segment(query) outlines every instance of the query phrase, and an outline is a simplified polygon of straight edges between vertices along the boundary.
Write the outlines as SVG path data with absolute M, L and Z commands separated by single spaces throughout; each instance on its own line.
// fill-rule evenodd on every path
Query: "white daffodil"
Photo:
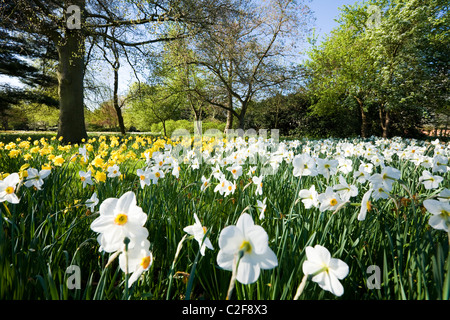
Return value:
M 353 176 L 356 180 L 358 183 L 363 184 L 367 181 L 369 177 L 369 173 L 368 173 L 360 169 L 353 172 Z
M 112 165 L 114 166 L 110 166 L 107 168 L 108 174 L 107 176 L 111 178 L 115 177 L 119 177 L 121 174 L 120 169 L 119 171 L 119 166 L 116 164 Z
M 180 167 L 178 161 L 174 159 L 172 162 L 172 175 L 176 177 L 178 180 L 180 172 Z
M 20 201 L 16 194 L 15 193 L 16 188 L 20 181 L 20 178 L 18 173 L 12 173 L 2 180 L 0 180 L 0 202 L 2 202 L 6 201 L 10 203 L 16 204 L 20 202 Z
M 390 191 L 385 189 L 382 185 L 378 185 L 380 186 L 373 187 L 373 190 L 372 197 L 374 200 L 385 199 L 389 198 L 389 195 Z
M 128 287 L 131 287 L 136 280 L 138 280 L 141 275 L 150 268 L 153 262 L 153 257 L 152 253 L 149 248 L 150 244 L 148 240 L 144 239 L 134 247 L 126 251 L 122 251 L 119 257 L 119 265 L 122 271 L 131 275 L 128 280 Z
M 319 158 L 316 160 L 317 166 L 317 172 L 322 175 L 328 180 L 331 176 L 336 174 L 338 169 L 339 161 L 334 159 L 333 160 L 327 159 L 323 159 Z
M 343 202 L 339 195 L 333 191 L 333 188 L 329 187 L 327 187 L 325 192 L 321 194 L 319 194 L 318 199 L 320 203 L 320 207 L 319 208 L 320 212 L 322 212 L 328 210 L 336 210 L 338 207 Z
M 442 176 L 436 175 L 432 175 L 429 171 L 425 170 L 424 170 L 421 177 L 419 177 L 419 182 L 422 183 L 427 190 L 434 189 L 438 188 L 440 183 L 442 182 L 444 178 Z
M 153 184 L 157 184 L 159 180 L 165 177 L 164 171 L 157 165 L 152 167 L 148 176 L 150 180 L 151 180 Z
M 42 170 L 38 171 L 38 170 L 34 168 L 30 168 L 28 169 L 27 170 L 27 179 L 24 183 L 25 187 L 30 187 L 34 186 L 37 190 L 41 190 L 41 188 L 44 183 L 43 179 L 44 179 L 50 174 L 51 170 Z
M 214 248 L 209 238 L 205 237 L 207 230 L 207 228 L 203 226 L 198 218 L 198 216 L 194 212 L 194 217 L 195 223 L 192 225 L 186 227 L 182 230 L 189 234 L 193 236 L 195 240 L 199 243 L 200 248 L 200 252 L 204 257 L 205 253 L 205 249 L 207 248 L 213 250 Z
M 376 189 L 381 186 L 385 190 L 389 192 L 393 189 L 392 188 L 393 183 L 401 177 L 401 173 L 398 169 L 391 167 L 388 166 L 383 169 L 381 173 L 373 174 L 369 179 L 369 181 L 373 184 L 373 188 Z
M 237 180 L 242 174 L 242 166 L 238 165 L 234 165 L 232 166 L 227 168 L 226 170 L 232 173 L 232 175 L 233 179 Z
M 446 188 L 439 193 L 437 197 L 438 200 L 444 202 L 450 202 L 450 189 L 448 189 Z
M 320 204 L 318 196 L 320 196 L 319 195 L 315 188 L 315 185 L 313 185 L 308 189 L 306 189 L 300 190 L 299 195 L 303 204 L 304 204 L 306 209 L 309 209 L 313 207 L 318 208 Z
M 93 185 L 92 177 L 91 174 L 91 170 L 88 170 L 87 172 L 80 170 L 79 173 L 80 178 L 82 182 L 83 188 L 85 188 L 87 184 L 92 185 Z
M 367 212 L 370 212 L 372 208 L 372 205 L 370 201 L 369 202 L 372 193 L 373 191 L 373 189 L 369 189 L 363 196 L 361 204 L 361 208 L 357 218 L 360 222 L 361 221 L 365 220 Z
M 139 181 L 141 186 L 141 188 L 143 188 L 147 185 L 150 185 L 150 171 L 147 167 L 145 170 L 139 169 L 137 169 L 137 176 L 139 177 Z
M 84 163 L 87 163 L 89 158 L 88 154 L 87 153 L 86 146 L 82 146 L 84 147 L 80 147 L 78 153 L 83 157 Z
M 255 166 L 250 166 L 250 167 L 247 174 L 250 176 L 254 176 L 256 173 L 257 167 Z
M 433 165 L 432 170 L 433 174 L 435 172 L 446 173 L 448 169 L 447 168 L 448 162 L 448 158 L 442 155 L 435 155 L 433 158 Z
M 347 158 L 342 157 L 338 159 L 339 163 L 338 167 L 338 171 L 344 173 L 342 174 L 347 174 L 353 171 L 353 170 L 352 166 L 353 162 L 352 160 Z
M 265 212 L 267 207 L 266 202 L 267 198 L 264 198 L 263 201 L 257 200 L 257 203 L 256 208 L 258 209 L 260 216 L 259 214 L 259 219 L 261 220 L 265 218 Z
M 433 215 L 429 220 L 429 225 L 435 229 L 439 230 L 443 230 L 449 233 L 450 217 L 450 203 L 431 199 L 428 199 L 423 202 L 424 207 Z
M 221 168 L 219 164 L 217 162 L 216 165 L 213 169 L 212 167 L 212 177 L 213 175 L 215 179 L 221 180 L 224 175 L 221 170 Z
M 94 210 L 99 201 L 98 197 L 96 192 L 94 192 L 91 197 L 91 198 L 86 201 L 85 203 L 88 208 L 92 211 Z
M 263 185 L 262 180 L 263 180 L 263 176 L 254 176 L 252 177 L 252 181 L 257 187 L 255 193 L 257 195 L 262 195 L 263 191 L 262 189 Z
M 202 176 L 201 179 L 202 184 L 201 185 L 201 191 L 204 191 L 208 186 L 209 188 L 210 183 L 210 179 L 205 178 L 207 177 Z
M 147 219 L 147 215 L 143 211 L 136 203 L 136 198 L 134 192 L 130 191 L 122 195 L 119 199 L 115 198 L 109 198 L 104 200 L 101 204 L 99 210 L 101 215 L 93 221 L 90 226 L 93 231 L 100 233 L 97 239 L 100 245 L 100 250 L 107 252 L 114 252 L 118 250 L 122 250 L 124 246 L 124 238 L 130 239 L 129 248 L 133 248 L 135 243 L 139 243 L 148 236 L 148 230 L 143 227 Z
M 295 177 L 302 176 L 313 176 L 317 175 L 318 172 L 317 172 L 315 160 L 309 155 L 307 153 L 303 153 L 299 155 L 296 155 L 292 161 L 293 167 L 294 167 L 293 174 Z
M 349 199 L 358 195 L 358 191 L 357 187 L 353 185 L 349 185 L 345 179 L 341 174 L 339 177 L 339 182 L 341 182 L 333 187 L 333 188 L 339 195 L 343 201 L 348 201 L 351 200 Z
M 341 296 L 344 292 L 344 289 L 339 280 L 345 279 L 349 272 L 349 268 L 347 264 L 340 259 L 332 258 L 330 252 L 324 247 L 320 245 L 315 245 L 314 248 L 310 246 L 306 247 L 305 251 L 306 253 L 307 259 L 302 266 L 303 273 L 312 277 L 312 281 L 317 283 L 322 289 L 330 292 L 337 296 Z
M 276 255 L 270 248 L 268 244 L 268 236 L 266 232 L 261 226 L 255 225 L 250 215 L 244 212 L 240 217 L 235 225 L 228 226 L 223 229 L 219 236 L 219 245 L 220 249 L 217 258 L 218 265 L 223 269 L 231 271 L 236 263 L 239 256 L 241 256 L 239 260 L 238 267 L 236 271 L 236 280 L 243 284 L 248 284 L 256 282 L 260 274 L 260 269 L 272 269 L 278 265 L 278 261 Z

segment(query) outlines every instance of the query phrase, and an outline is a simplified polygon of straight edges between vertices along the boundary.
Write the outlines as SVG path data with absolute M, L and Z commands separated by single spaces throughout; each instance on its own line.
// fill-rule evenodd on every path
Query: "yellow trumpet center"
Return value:
M 123 225 L 127 223 L 128 217 L 126 214 L 122 213 L 121 213 L 117 215 L 116 216 L 114 220 L 114 223 L 117 225 Z
M 156 172 L 155 175 L 158 179 L 160 177 L 160 173 L 158 172 Z
M 331 206 L 335 206 L 337 204 L 337 200 L 334 198 L 330 200 L 330 204 Z
M 371 201 L 367 201 L 366 205 L 367 207 L 367 211 L 371 211 L 372 207 L 372 205 Z
M 147 269 L 149 266 L 151 262 L 151 257 L 149 256 L 145 256 L 147 257 L 142 258 L 141 262 L 141 266 L 145 269 Z
M 5 191 L 7 194 L 12 194 L 14 192 L 14 188 L 10 186 L 6 188 Z
M 447 210 L 442 209 L 440 214 L 443 218 L 447 219 L 450 218 L 450 212 L 446 211 Z
M 240 251 L 241 250 L 245 253 L 251 253 L 252 249 L 252 247 L 249 241 L 245 240 L 244 240 L 241 245 L 240 247 Z

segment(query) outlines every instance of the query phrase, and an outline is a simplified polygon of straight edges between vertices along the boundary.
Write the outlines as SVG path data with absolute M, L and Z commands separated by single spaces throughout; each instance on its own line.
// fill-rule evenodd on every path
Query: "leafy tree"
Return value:
M 195 1 L 163 0 L 148 1 L 134 0 L 129 1 L 77 0 L 66 1 L 18 0 L 12 0 L 7 2 L 2 2 L 2 9 L 0 13 L 1 26 L 6 30 L 36 36 L 44 36 L 51 40 L 58 52 L 58 78 L 60 109 L 58 136 L 63 138 L 63 142 L 78 142 L 87 136 L 85 127 L 84 114 L 84 80 L 86 61 L 86 57 L 89 53 L 86 44 L 87 40 L 95 41 L 98 37 L 104 37 L 125 48 L 137 47 L 149 44 L 173 40 L 164 33 L 164 24 L 177 22 L 186 26 L 178 37 L 184 36 L 215 21 L 217 16 L 224 14 L 231 8 L 230 1 L 224 0 L 199 0 Z M 110 32 L 112 27 L 125 31 L 115 35 Z
M 435 55 L 428 48 L 434 38 L 434 48 L 448 48 L 448 38 L 444 41 L 444 34 L 449 31 L 443 27 L 442 20 L 448 19 L 448 13 L 445 9 L 444 1 L 436 0 L 417 1 L 413 0 L 396 0 L 391 1 L 375 0 L 360 3 L 350 6 L 343 6 L 338 26 L 320 47 L 314 47 L 310 54 L 311 61 L 306 64 L 309 77 L 308 85 L 313 95 L 314 102 L 312 110 L 317 115 L 339 116 L 351 113 L 358 107 L 362 126 L 359 134 L 369 136 L 369 125 L 374 116 L 378 116 L 378 121 L 383 137 L 389 137 L 392 133 L 405 135 L 412 134 L 420 125 L 425 111 L 437 108 L 429 105 L 429 101 L 439 101 L 444 107 L 447 94 L 444 89 L 433 95 L 432 90 L 425 90 L 429 84 L 429 89 L 443 84 L 443 80 L 448 74 L 448 68 L 442 67 L 449 64 L 441 54 Z M 377 23 L 373 23 L 373 13 L 378 13 Z M 372 127 L 372 132 L 378 131 Z
M 0 28 L 0 74 L 20 80 L 23 86 L 19 87 L 13 87 L 6 84 L 0 86 L 0 115 L 3 128 L 7 129 L 11 114 L 17 113 L 17 108 L 9 111 L 10 107 L 23 105 L 23 103 L 36 103 L 54 108 L 58 106 L 58 97 L 52 94 L 57 84 L 56 74 L 53 71 L 54 62 L 57 58 L 56 51 L 47 38 L 32 37 L 10 32 Z
M 243 10 L 235 15 L 230 15 L 205 30 L 207 35 L 201 34 L 192 41 L 193 50 L 195 54 L 190 63 L 199 66 L 206 72 L 210 74 L 211 83 L 203 89 L 197 87 L 196 94 L 207 103 L 221 108 L 227 112 L 227 129 L 231 129 L 233 117 L 238 119 L 238 128 L 245 129 L 245 117 L 251 102 L 265 97 L 268 90 L 276 88 L 280 89 L 289 82 L 296 84 L 298 80 L 298 71 L 295 66 L 289 64 L 287 58 L 292 52 L 293 41 L 301 39 L 308 31 L 310 15 L 309 9 L 302 1 L 280 0 L 262 2 L 246 1 Z
M 127 108 L 125 108 L 126 118 L 131 124 L 136 125 L 140 130 L 150 131 L 152 124 L 161 123 L 163 128 L 164 135 L 167 136 L 166 123 L 169 120 L 176 120 L 180 119 L 180 114 L 184 103 L 182 95 L 173 94 L 167 87 L 161 86 L 151 86 L 147 84 L 134 84 L 131 88 L 129 94 L 129 102 Z

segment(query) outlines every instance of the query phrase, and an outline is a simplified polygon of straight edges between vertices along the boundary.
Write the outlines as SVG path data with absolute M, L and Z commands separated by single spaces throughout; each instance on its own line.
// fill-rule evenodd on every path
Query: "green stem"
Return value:
M 171 288 L 172 286 L 174 271 L 176 260 L 181 250 L 183 242 L 184 242 L 187 236 L 187 234 L 183 236 L 183 237 L 180 241 L 177 247 L 177 250 L 173 261 L 171 267 L 169 277 L 169 283 L 167 292 L 166 296 L 166 300 L 169 300 Z
M 130 241 L 130 239 L 126 237 L 125 237 L 124 241 L 125 247 L 125 253 L 124 251 L 125 257 L 125 291 L 124 296 L 125 300 L 128 300 L 128 280 L 129 276 L 128 267 L 128 245 Z

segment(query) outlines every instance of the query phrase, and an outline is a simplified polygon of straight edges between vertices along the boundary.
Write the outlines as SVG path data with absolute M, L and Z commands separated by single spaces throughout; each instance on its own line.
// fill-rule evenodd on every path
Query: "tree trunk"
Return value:
M 366 138 L 368 134 L 368 128 L 367 115 L 364 109 L 363 105 L 363 101 L 357 97 L 355 97 L 358 103 L 360 108 L 361 118 L 361 136 L 362 138 Z
M 226 130 L 232 129 L 233 123 L 233 118 L 234 116 L 232 111 L 231 111 L 233 108 L 233 102 L 231 93 L 228 93 L 228 108 L 232 109 L 231 110 L 227 110 L 227 116 L 225 129 L 225 133 L 228 131 Z
M 225 130 L 226 132 L 228 129 L 232 129 L 233 123 L 233 114 L 229 109 L 227 112 L 227 116 Z
M 380 121 L 381 127 L 383 131 L 382 136 L 384 138 L 388 138 L 390 133 L 390 118 L 388 110 L 385 110 L 383 116 L 383 107 L 380 107 L 379 112 Z
M 244 130 L 245 128 L 245 114 L 242 113 L 242 110 L 241 113 L 239 117 L 239 127 L 237 128 Z
M 165 137 L 167 137 L 167 135 L 165 121 L 162 121 L 163 130 L 164 136 Z
M 58 80 L 58 90 L 60 102 L 59 106 L 60 112 L 57 137 L 62 137 L 62 143 L 80 143 L 83 139 L 87 139 L 84 114 L 84 92 L 83 88 L 84 72 L 84 37 L 81 31 L 76 29 L 67 30 L 63 45 L 57 44 L 57 48 L 59 57 L 59 62 L 57 74 Z
M 114 67 L 114 83 L 113 102 L 114 108 L 116 112 L 118 120 L 119 127 L 122 135 L 125 135 L 126 133 L 123 116 L 122 117 L 121 107 L 119 106 L 118 95 L 118 84 L 119 78 L 118 71 L 118 67 Z

